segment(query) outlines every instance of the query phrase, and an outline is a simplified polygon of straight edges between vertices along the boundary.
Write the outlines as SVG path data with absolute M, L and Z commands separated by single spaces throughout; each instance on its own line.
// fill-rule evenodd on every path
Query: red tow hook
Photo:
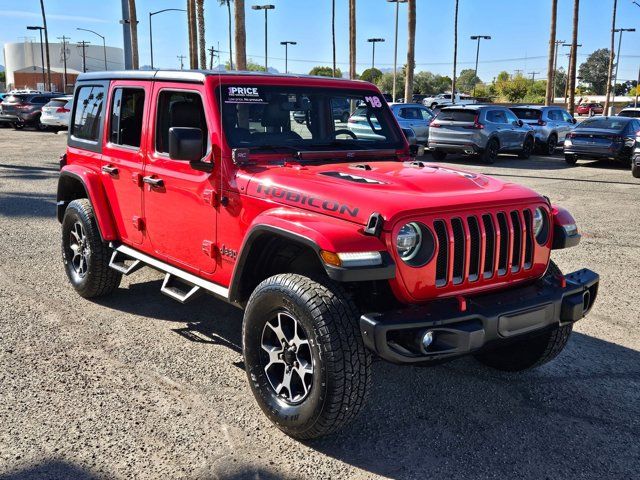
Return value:
M 465 297 L 458 295 L 460 296 L 456 296 L 456 300 L 458 301 L 458 308 L 460 312 L 466 312 L 467 310 L 467 301 Z
M 560 287 L 564 289 L 564 287 L 565 289 L 567 284 L 566 277 L 563 275 L 559 275 L 556 277 L 560 283 Z

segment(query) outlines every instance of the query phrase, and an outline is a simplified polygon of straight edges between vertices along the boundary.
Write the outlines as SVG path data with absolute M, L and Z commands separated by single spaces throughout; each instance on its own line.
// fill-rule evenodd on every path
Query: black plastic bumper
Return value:
M 497 342 L 504 342 L 550 327 L 572 323 L 584 317 L 592 307 L 598 292 L 599 276 L 590 270 L 583 269 L 559 278 L 548 275 L 535 284 L 506 291 L 473 297 L 465 297 L 466 309 L 460 308 L 465 302 L 454 299 L 435 301 L 429 305 L 412 307 L 383 313 L 371 313 L 363 315 L 360 320 L 361 333 L 366 346 L 385 360 L 396 363 L 434 362 L 450 359 L 474 352 Z M 427 332 L 431 332 L 433 342 L 425 348 L 421 340 Z

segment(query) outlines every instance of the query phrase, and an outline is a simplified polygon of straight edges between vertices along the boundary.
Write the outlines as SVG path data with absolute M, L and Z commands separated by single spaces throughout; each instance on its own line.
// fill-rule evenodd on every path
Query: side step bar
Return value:
M 228 300 L 229 294 L 229 289 L 222 286 L 204 279 L 161 261 L 125 245 L 120 245 L 112 243 L 109 246 L 114 249 L 114 253 L 111 259 L 110 267 L 115 269 L 126 275 L 130 274 L 139 269 L 143 266 L 147 265 L 165 273 L 165 278 L 161 288 L 161 292 L 183 303 L 196 297 L 201 289 L 213 294 L 225 300 Z M 125 261 L 131 259 L 134 261 L 129 265 L 125 265 Z

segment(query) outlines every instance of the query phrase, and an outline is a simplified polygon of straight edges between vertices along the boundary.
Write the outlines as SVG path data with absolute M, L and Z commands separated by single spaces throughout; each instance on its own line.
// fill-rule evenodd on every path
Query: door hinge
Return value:
M 142 187 L 143 184 L 142 179 L 142 175 L 139 173 L 133 173 L 132 175 L 132 179 L 133 183 L 137 185 L 138 187 Z
M 144 219 L 138 216 L 133 216 L 132 219 L 133 226 L 136 230 L 140 231 L 144 230 Z
M 204 190 L 203 195 L 202 195 L 204 203 L 213 207 L 216 207 L 218 203 L 217 197 L 217 193 L 213 190 Z
M 217 255 L 217 249 L 216 245 L 213 241 L 205 240 L 202 243 L 202 249 L 203 253 L 213 259 L 215 259 Z

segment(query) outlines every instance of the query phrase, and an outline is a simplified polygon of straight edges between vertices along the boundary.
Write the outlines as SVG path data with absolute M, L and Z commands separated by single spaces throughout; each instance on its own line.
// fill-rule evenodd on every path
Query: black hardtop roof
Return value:
M 125 70 L 123 71 L 104 71 L 85 73 L 79 75 L 77 81 L 79 82 L 101 80 L 146 80 L 151 81 L 156 80 L 195 83 L 204 83 L 206 76 L 219 76 L 223 77 L 234 76 L 253 76 L 265 78 L 283 78 L 320 79 L 328 82 L 333 81 L 355 82 L 367 83 L 360 80 L 353 80 L 341 78 L 327 77 L 311 75 L 273 73 L 249 71 L 226 71 L 204 70 Z

